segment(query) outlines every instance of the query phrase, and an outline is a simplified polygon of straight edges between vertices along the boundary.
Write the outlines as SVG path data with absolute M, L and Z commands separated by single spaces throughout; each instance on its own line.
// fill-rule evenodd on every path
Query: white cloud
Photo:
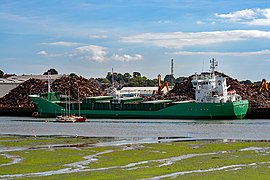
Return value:
M 171 24 L 173 22 L 170 20 L 157 20 L 159 21 L 154 21 L 154 23 L 159 24 Z
M 100 63 L 105 61 L 106 59 L 106 57 L 105 57 L 107 53 L 106 50 L 106 48 L 100 46 L 92 45 L 87 45 L 89 46 L 84 46 L 76 48 L 73 54 L 68 55 L 73 58 L 75 57 L 78 58 L 87 60 L 92 61 L 100 62 Z
M 261 9 L 259 8 L 257 9 L 247 9 L 233 12 L 226 14 L 215 14 L 216 17 L 226 20 L 230 22 L 234 22 L 251 25 L 264 26 L 270 26 L 270 8 Z
M 57 42 L 45 43 L 41 43 L 44 44 L 48 45 L 61 46 L 68 46 L 66 47 L 75 46 L 79 46 L 84 45 L 82 43 L 70 42 L 59 41 Z
M 45 51 L 39 51 L 37 54 L 37 55 L 46 56 L 49 54 Z
M 128 36 L 122 38 L 122 41 L 130 43 L 139 43 L 162 47 L 171 48 L 182 48 L 186 46 L 204 45 L 221 43 L 225 42 L 236 41 L 261 38 L 264 39 L 270 39 L 270 31 L 250 30 L 233 30 L 229 31 L 224 31 L 202 32 L 182 32 L 160 33 L 146 33 Z
M 246 52 L 198 52 L 182 51 L 170 53 L 167 53 L 167 54 L 183 56 L 188 56 L 199 55 L 216 56 L 244 56 L 261 55 L 270 55 L 270 50 L 260 50 L 262 51 Z
M 44 51 L 39 51 L 37 54 L 37 55 L 51 57 L 58 57 L 63 55 L 61 54 L 50 54 L 46 51 L 42 50 Z
M 119 61 L 123 62 L 134 61 L 142 60 L 143 58 L 143 56 L 139 54 L 136 54 L 133 56 L 127 54 L 121 55 L 115 54 L 112 56 L 112 60 Z
M 201 25 L 206 24 L 204 22 L 200 21 L 196 21 L 196 24 Z
M 106 35 L 89 35 L 89 38 L 98 39 L 104 39 L 109 37 Z
M 76 58 L 85 60 L 98 62 L 101 63 L 109 59 L 107 55 L 107 48 L 95 45 L 86 45 L 88 46 L 84 46 L 76 48 L 74 52 L 69 54 L 69 57 L 72 58 Z M 119 61 L 124 62 L 135 61 L 142 60 L 143 58 L 143 56 L 139 54 L 136 54 L 133 56 L 127 54 L 121 55 L 117 54 L 114 54 L 111 56 L 111 60 Z
M 245 19 L 252 19 L 256 17 L 256 12 L 253 11 L 255 10 L 250 9 L 246 9 L 244 10 L 237 11 L 227 14 L 216 14 L 218 13 L 214 14 L 218 17 L 226 19 L 233 21 L 239 21 Z

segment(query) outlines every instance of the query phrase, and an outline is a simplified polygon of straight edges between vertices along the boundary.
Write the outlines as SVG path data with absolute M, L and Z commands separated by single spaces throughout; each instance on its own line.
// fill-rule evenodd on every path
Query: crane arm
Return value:
M 161 84 L 161 76 L 162 75 L 158 74 L 158 92 L 156 93 L 161 94 L 164 87 L 166 87 L 167 91 L 168 93 L 169 91 L 168 82 L 163 82 L 165 83 Z
M 268 84 L 264 78 L 261 83 L 259 91 L 261 92 L 267 90 L 268 90 Z

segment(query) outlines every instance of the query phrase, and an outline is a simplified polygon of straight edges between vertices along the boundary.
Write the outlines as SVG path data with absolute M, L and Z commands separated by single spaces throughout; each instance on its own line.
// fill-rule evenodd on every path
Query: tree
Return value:
M 139 72 L 133 72 L 133 77 L 139 77 L 137 76 L 141 77 L 141 73 Z
M 106 80 L 107 78 L 111 83 L 112 81 L 112 73 L 110 72 L 108 72 L 106 76 Z
M 79 76 L 78 75 L 74 73 L 70 73 L 70 75 L 68 76 L 78 78 Z
M 106 78 L 96 78 L 97 81 L 104 84 L 109 84 L 111 82 Z
M 154 87 L 158 85 L 158 83 L 157 79 L 152 79 L 154 80 L 148 79 L 145 81 L 145 86 L 148 87 Z
M 186 77 L 179 77 L 177 78 L 176 78 L 174 83 L 177 84 L 177 83 L 181 83 Z
M 133 72 L 133 76 L 132 77 L 129 73 L 125 73 L 123 74 L 114 72 L 113 74 L 114 82 L 116 85 L 117 83 L 119 87 L 125 86 L 130 87 L 142 87 L 153 86 L 157 86 L 157 79 L 151 80 L 152 79 L 147 79 L 147 77 L 143 76 L 142 77 L 140 72 Z M 106 76 L 106 78 L 97 78 L 97 82 L 98 81 L 102 83 L 106 83 L 106 79 L 108 83 L 109 82 L 112 82 L 112 73 L 110 72 L 108 72 Z
M 124 84 L 125 80 L 124 82 L 124 75 L 123 75 L 120 73 L 114 73 L 114 77 L 115 81 L 116 81 L 121 84 Z
M 43 75 L 48 75 L 48 73 L 52 75 L 57 75 L 58 74 L 57 70 L 56 70 L 52 68 L 50 69 L 46 72 L 45 71 Z
M 107 78 L 112 84 L 112 81 L 116 82 L 117 81 L 118 83 L 118 78 L 117 73 L 114 72 L 113 74 L 110 72 L 108 72 L 106 76 L 106 80 Z
M 169 85 L 169 86 L 173 86 L 175 81 L 175 80 L 174 76 L 170 74 L 171 75 L 166 75 L 164 79 L 164 83 L 165 82 L 167 81 Z
M 123 76 L 123 74 L 114 72 L 113 75 L 114 82 L 118 82 L 121 86 L 122 85 L 128 82 L 131 76 L 129 73 L 125 73 Z M 106 80 L 107 78 L 112 84 L 112 73 L 110 72 L 108 72 L 106 76 Z
M 4 73 L 1 69 L 0 71 L 0 78 L 3 78 L 4 74 Z
M 240 85 L 241 84 L 249 85 L 253 83 L 249 80 L 243 80 L 245 81 L 240 81 Z
M 155 86 L 157 86 L 157 80 L 153 80 L 147 79 L 144 75 L 143 77 L 139 76 L 134 77 L 130 78 L 129 82 L 125 84 L 125 86 L 136 87 L 134 86 L 139 87 Z
M 128 82 L 131 77 L 132 77 L 129 73 L 125 73 L 124 76 L 124 81 L 127 82 Z

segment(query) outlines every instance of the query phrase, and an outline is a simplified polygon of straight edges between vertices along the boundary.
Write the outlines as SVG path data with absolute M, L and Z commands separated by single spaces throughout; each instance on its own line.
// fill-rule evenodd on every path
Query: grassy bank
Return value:
M 176 142 L 149 144 L 137 144 L 114 146 L 104 146 L 100 147 L 95 144 L 106 139 L 74 137 L 37 137 L 15 136 L 0 136 L 0 179 L 8 179 L 19 178 L 26 179 L 30 178 L 41 179 L 123 179 L 145 179 L 149 178 L 166 179 L 176 178 L 177 179 L 265 179 L 269 178 L 270 156 L 270 144 L 267 142 L 226 142 L 218 141 L 186 142 Z

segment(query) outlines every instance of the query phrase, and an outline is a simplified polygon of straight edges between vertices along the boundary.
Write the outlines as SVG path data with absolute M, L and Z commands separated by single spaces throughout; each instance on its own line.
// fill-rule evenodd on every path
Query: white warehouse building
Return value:
M 157 91 L 158 89 L 158 87 L 124 87 L 120 90 L 120 94 L 138 94 L 147 96 L 151 96 L 153 93 L 153 91 Z M 168 93 L 166 88 L 164 87 L 162 91 L 165 95 L 166 94 Z M 172 89 L 170 86 L 169 89 Z

